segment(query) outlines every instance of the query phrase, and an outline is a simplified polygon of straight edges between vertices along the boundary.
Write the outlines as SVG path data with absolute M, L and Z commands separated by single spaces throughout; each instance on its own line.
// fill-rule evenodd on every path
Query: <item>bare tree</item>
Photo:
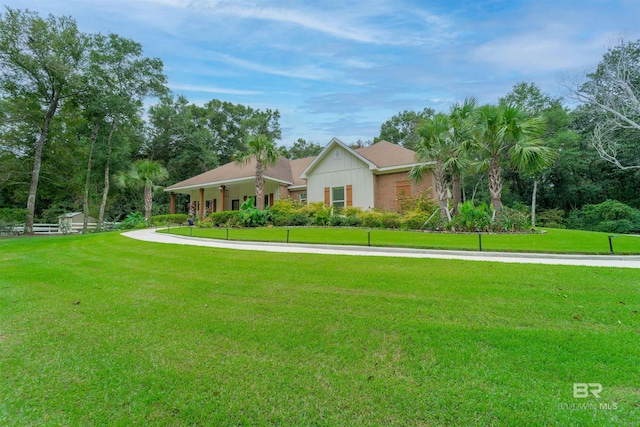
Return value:
M 609 49 L 594 72 L 587 74 L 587 81 L 580 85 L 573 85 L 569 87 L 573 98 L 592 107 L 598 114 L 592 136 L 592 144 L 602 159 L 621 169 L 633 169 L 640 168 L 640 158 L 625 158 L 621 154 L 624 150 L 624 143 L 618 136 L 621 131 L 640 131 L 640 41 L 634 42 L 626 42 L 622 39 L 617 45 Z

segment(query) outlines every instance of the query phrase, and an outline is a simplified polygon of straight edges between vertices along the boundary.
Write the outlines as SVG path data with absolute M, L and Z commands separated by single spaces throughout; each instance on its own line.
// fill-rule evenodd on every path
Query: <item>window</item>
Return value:
M 337 208 L 341 208 L 345 206 L 345 191 L 344 187 L 332 187 L 331 192 L 332 197 L 331 202 L 333 206 Z
M 299 198 L 299 202 L 306 205 L 307 203 L 307 192 L 301 192 Z
M 239 210 L 239 199 L 234 199 L 236 200 L 232 200 L 232 210 Z
M 264 206 L 265 208 L 269 206 L 270 206 L 269 203 L 269 196 L 270 195 L 266 194 L 264 196 Z

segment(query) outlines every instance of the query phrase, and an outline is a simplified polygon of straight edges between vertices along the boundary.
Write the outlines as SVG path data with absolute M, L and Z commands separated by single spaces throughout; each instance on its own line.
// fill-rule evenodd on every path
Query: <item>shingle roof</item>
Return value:
M 255 171 L 256 163 L 255 159 L 251 159 L 248 163 L 243 163 L 231 162 L 188 179 L 174 184 L 166 188 L 166 190 L 220 183 L 227 181 L 240 180 L 244 178 L 248 179 L 255 176 Z M 289 183 L 293 183 L 291 171 L 290 160 L 282 156 L 275 165 L 267 166 L 264 175 L 275 179 Z
M 416 152 L 384 140 L 367 147 L 355 149 L 356 152 L 377 166 L 377 168 L 386 168 L 396 166 L 408 165 L 417 163 L 415 156 Z
M 174 184 L 164 189 L 167 191 L 201 186 L 222 184 L 226 182 L 253 178 L 255 174 L 255 158 L 247 163 L 241 163 L 231 162 L 183 181 Z M 381 141 L 370 146 L 353 150 L 373 164 L 379 169 L 416 164 L 415 152 L 386 141 Z M 302 173 L 317 157 L 313 157 L 291 160 L 281 157 L 275 165 L 268 166 L 264 176 L 293 185 L 306 185 L 306 181 L 300 177 Z

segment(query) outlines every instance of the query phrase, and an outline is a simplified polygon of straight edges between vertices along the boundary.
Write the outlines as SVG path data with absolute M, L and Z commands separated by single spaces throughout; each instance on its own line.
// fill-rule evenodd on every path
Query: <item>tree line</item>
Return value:
M 281 139 L 278 110 L 263 110 L 214 99 L 201 106 L 191 103 L 183 96 L 175 96 L 167 88 L 161 59 L 145 57 L 141 44 L 114 34 L 84 34 L 71 17 L 40 16 L 33 12 L 6 8 L 0 21 L 0 208 L 27 207 L 27 230 L 36 219 L 50 221 L 59 214 L 77 209 L 97 217 L 99 221 L 119 219 L 144 205 L 156 183 L 175 183 L 233 160 L 234 153 L 246 151 L 247 141 L 259 135 L 273 142 Z M 437 113 L 428 107 L 420 111 L 402 111 L 383 124 L 374 142 L 383 139 L 415 150 L 423 161 L 433 161 L 438 193 L 444 218 L 454 212 L 461 201 L 489 201 L 497 213 L 503 205 L 530 205 L 533 198 L 541 209 L 559 208 L 568 211 L 612 198 L 640 208 L 638 186 L 640 170 L 640 94 L 640 44 L 621 42 L 606 53 L 597 69 L 586 77 L 586 82 L 569 87 L 579 107 L 568 109 L 561 100 L 542 93 L 534 83 L 520 83 L 495 105 L 479 106 L 472 98 L 452 107 L 448 113 Z M 280 147 L 280 152 L 292 159 L 317 155 L 324 145 L 300 138 L 290 147 Z M 153 211 L 166 211 L 168 196 L 160 195 Z M 151 99 L 154 103 L 146 112 L 143 105 Z M 368 144 L 358 140 L 357 147 Z M 135 188 L 145 188 L 144 194 Z

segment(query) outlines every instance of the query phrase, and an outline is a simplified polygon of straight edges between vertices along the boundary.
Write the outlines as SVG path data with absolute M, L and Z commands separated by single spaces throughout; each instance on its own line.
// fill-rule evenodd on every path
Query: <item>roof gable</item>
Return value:
M 360 160 L 368 166 L 370 170 L 375 169 L 376 165 L 371 162 L 360 154 L 348 146 L 338 139 L 334 137 L 325 147 L 302 172 L 300 177 L 303 179 L 307 179 L 310 172 L 325 159 L 334 146 L 338 146 L 345 150 L 350 154 Z

